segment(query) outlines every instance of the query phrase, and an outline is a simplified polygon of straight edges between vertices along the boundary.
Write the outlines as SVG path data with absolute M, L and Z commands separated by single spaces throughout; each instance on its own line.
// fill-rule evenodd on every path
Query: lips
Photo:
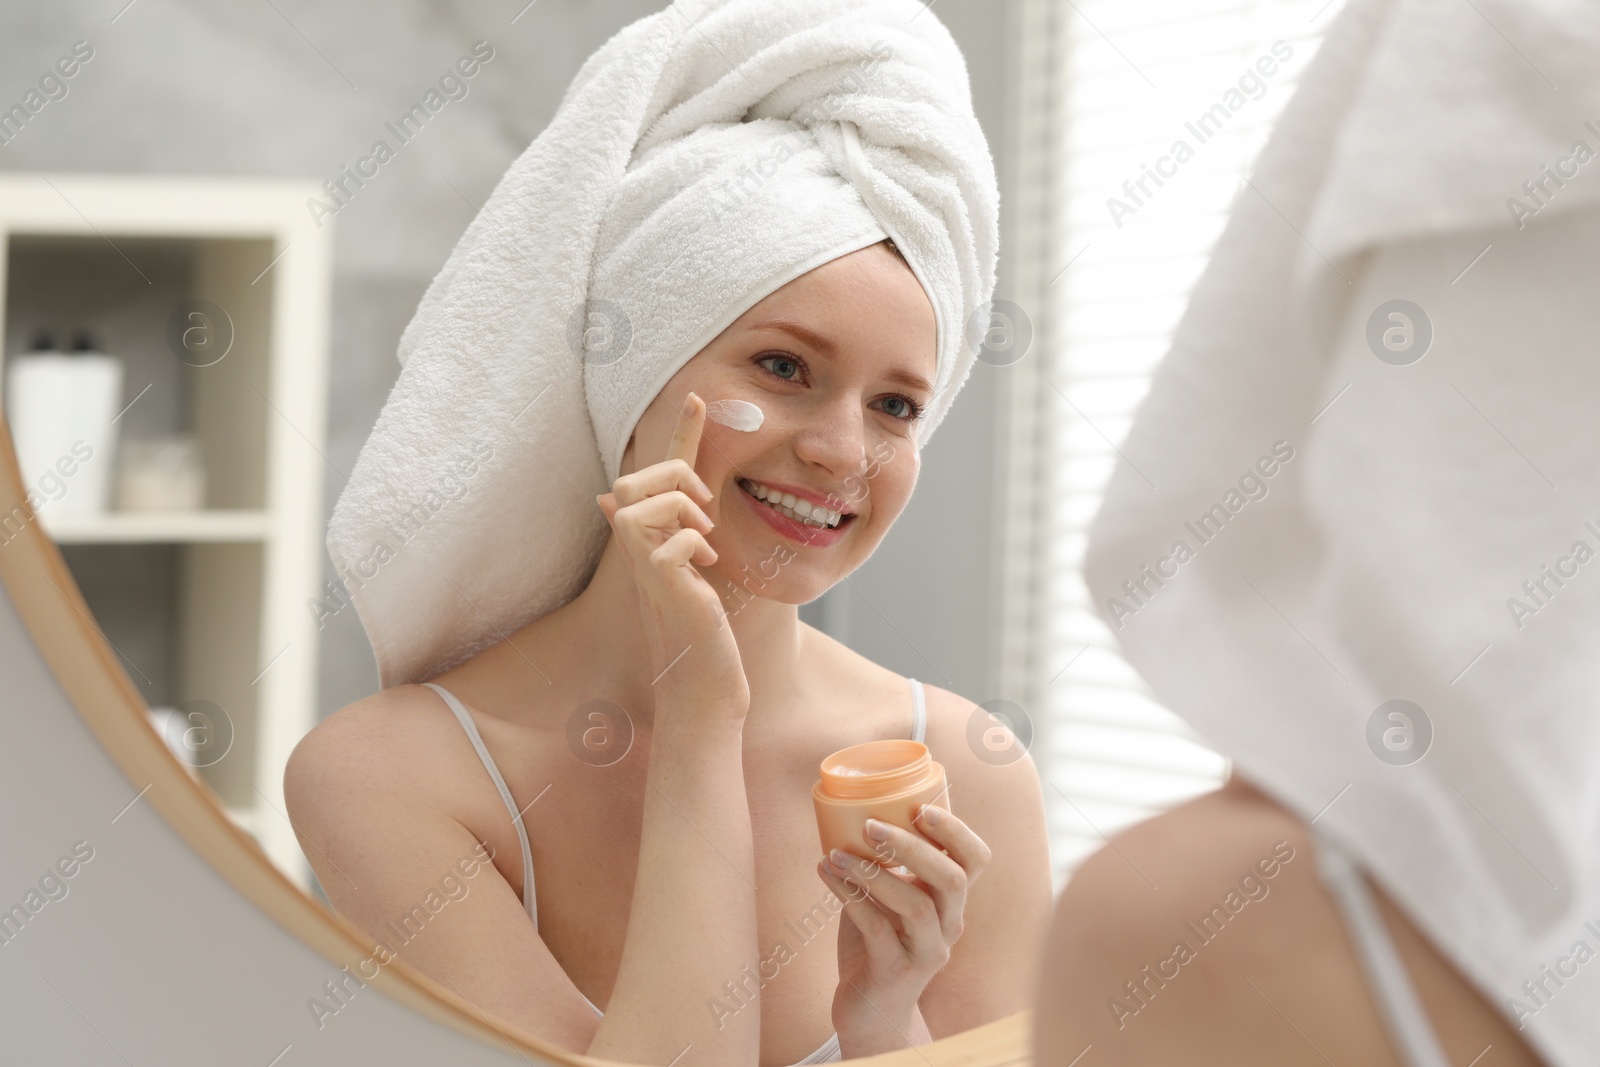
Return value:
M 842 517 L 851 513 L 848 509 L 832 507 L 837 498 L 834 494 L 823 495 L 814 490 L 777 484 L 758 482 L 741 476 L 738 480 L 740 487 L 754 497 L 772 506 L 780 513 L 808 525 L 834 527 L 838 526 Z
M 857 517 L 853 514 L 843 516 L 837 526 L 831 527 L 811 526 L 785 515 L 754 496 L 746 489 L 741 478 L 739 486 L 740 494 L 765 522 L 777 532 L 794 541 L 810 547 L 825 547 L 839 540 Z

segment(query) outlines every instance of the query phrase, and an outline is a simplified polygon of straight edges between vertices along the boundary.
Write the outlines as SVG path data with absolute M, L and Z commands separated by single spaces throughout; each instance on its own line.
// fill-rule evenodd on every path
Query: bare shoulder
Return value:
M 329 715 L 298 741 L 283 770 L 283 797 L 291 823 L 328 898 L 338 910 L 354 909 L 357 902 L 347 863 L 382 870 L 399 856 L 377 853 L 423 824 L 437 825 L 445 836 L 470 849 L 477 839 L 469 826 L 482 824 L 483 803 L 493 798 L 461 727 L 436 692 L 418 685 L 401 685 L 373 693 Z
M 1004 714 L 992 714 L 972 700 L 922 680 L 927 716 L 925 740 L 934 758 L 944 766 L 951 783 L 952 806 L 963 802 L 975 814 L 981 811 L 1015 816 L 1019 805 L 1028 812 L 1037 809 L 1042 827 L 1041 785 L 1034 762 L 1027 751 L 1030 736 L 1016 737 Z M 816 656 L 849 684 L 853 691 L 869 693 L 896 708 L 903 708 L 911 679 L 883 667 L 821 631 L 807 625 L 806 629 Z M 1000 833 L 1032 830 L 1026 822 L 1006 824 L 996 817 L 993 828 Z
M 1109 891 L 1121 899 L 1138 884 L 1148 891 L 1137 899 L 1164 907 L 1176 903 L 1192 904 L 1203 898 L 1218 877 L 1229 883 L 1242 865 L 1253 868 L 1261 855 L 1274 854 L 1281 870 L 1309 854 L 1309 830 L 1301 820 L 1257 790 L 1237 780 L 1225 787 L 1203 795 L 1161 815 L 1133 825 L 1084 862 L 1073 879 L 1072 891 L 1095 895 Z
M 377 963 L 385 964 L 402 949 L 406 961 L 438 981 L 450 983 L 481 1011 L 576 1050 L 586 1049 L 597 1022 L 539 935 L 498 864 L 521 862 L 472 828 L 488 824 L 481 812 L 499 802 L 459 724 L 436 692 L 420 686 L 398 686 L 340 708 L 307 734 L 293 750 L 285 771 L 284 792 L 294 829 L 332 908 L 378 941 Z
M 1290 883 L 1313 877 L 1307 828 L 1289 812 L 1252 791 L 1228 788 L 1212 792 L 1120 832 L 1079 866 L 1061 894 L 1052 939 L 1053 955 L 1070 947 L 1077 969 L 1120 973 L 1137 959 L 1136 973 L 1152 951 L 1165 955 L 1181 932 L 1195 939 L 1184 924 L 1206 913 L 1210 904 L 1233 896 L 1236 916 Z M 1260 931 L 1268 908 L 1254 908 L 1248 922 L 1232 927 L 1230 941 L 1238 943 L 1249 930 Z
M 1019 802 L 1042 810 L 1041 781 L 1029 750 L 1033 734 L 1014 712 L 988 707 L 939 686 L 924 682 L 927 722 L 926 740 L 932 754 L 944 765 L 952 783 L 961 782 L 965 796 L 984 805 L 1002 804 L 1010 808 Z M 952 785 L 952 805 L 956 802 Z
M 1041 872 L 1048 891 L 1048 845 L 1040 777 L 1027 750 L 1029 737 L 1018 738 L 1004 715 L 993 715 L 977 703 L 943 687 L 922 681 L 926 713 L 925 744 L 947 773 L 951 810 L 977 833 L 991 849 L 1028 866 L 1030 881 Z M 813 657 L 854 692 L 870 694 L 873 702 L 891 708 L 895 716 L 906 716 L 910 679 L 870 660 L 818 629 L 805 627 Z M 904 719 L 896 717 L 896 729 L 905 730 Z
M 300 808 L 299 814 L 311 816 L 325 804 L 336 804 L 352 794 L 409 782 L 414 789 L 420 775 L 425 781 L 429 767 L 438 767 L 438 742 L 452 728 L 460 732 L 437 694 L 421 686 L 405 685 L 382 690 L 345 706 L 322 720 L 297 743 L 285 767 L 285 793 L 291 809 Z
M 1343 961 L 1329 958 L 1342 944 L 1331 911 L 1315 908 L 1317 889 L 1307 830 L 1293 815 L 1250 790 L 1225 787 L 1117 834 L 1078 868 L 1059 897 L 1041 971 L 1036 1040 L 1041 1059 L 1092 1043 L 1114 1064 L 1137 1064 L 1179 1055 L 1192 1064 L 1228 1063 L 1248 1050 L 1254 1062 L 1309 1063 L 1319 1054 L 1291 1028 L 1281 1027 L 1280 1009 L 1298 1022 L 1335 1062 L 1391 1063 L 1381 1045 L 1355 1051 L 1305 1022 L 1306 996 L 1280 968 L 1288 955 L 1303 974 L 1324 978 Z
M 1051 890 L 1048 835 L 1041 782 L 1027 745 L 1027 731 L 1013 732 L 1014 723 L 967 698 L 939 686 L 923 683 L 927 713 L 926 742 L 931 754 L 944 767 L 948 781 L 950 810 L 982 838 L 991 852 L 987 889 L 1005 883 L 1005 907 L 1013 910 L 1012 919 L 1019 920 L 1036 906 L 1048 908 Z
M 1052 881 L 1047 823 L 1039 776 L 1023 738 L 1012 733 L 1012 722 L 943 687 L 924 683 L 928 749 L 947 771 L 950 812 L 983 843 L 974 852 L 984 866 L 968 886 L 961 938 L 953 948 L 950 963 L 930 982 L 920 1002 L 931 1032 L 936 1038 L 965 1031 L 1032 1006 L 1036 960 L 1047 929 L 1052 898 Z M 952 841 L 945 842 L 952 855 L 959 854 Z
M 1040 1062 L 1069 1060 L 1092 1042 L 1101 1063 L 1129 1065 L 1179 1060 L 1202 1067 L 1242 1062 L 1399 1064 L 1347 930 L 1317 871 L 1316 842 L 1307 823 L 1247 783 L 1237 781 L 1118 834 L 1081 865 L 1060 895 L 1041 967 L 1035 1046 Z M 1518 1042 L 1430 951 L 1402 916 L 1386 906 L 1385 918 L 1452 1062 L 1467 1062 L 1492 1040 L 1498 1049 Z

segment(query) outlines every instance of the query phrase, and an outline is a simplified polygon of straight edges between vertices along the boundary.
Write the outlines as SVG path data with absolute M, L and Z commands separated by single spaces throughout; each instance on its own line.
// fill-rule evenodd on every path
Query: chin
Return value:
M 798 559 L 794 559 L 786 565 L 775 568 L 771 556 L 764 555 L 747 560 L 724 557 L 714 567 L 702 569 L 702 574 L 723 599 L 725 610 L 735 614 L 742 604 L 757 599 L 786 604 L 798 605 L 808 603 L 820 597 L 837 582 L 838 578 L 809 573 L 802 569 Z

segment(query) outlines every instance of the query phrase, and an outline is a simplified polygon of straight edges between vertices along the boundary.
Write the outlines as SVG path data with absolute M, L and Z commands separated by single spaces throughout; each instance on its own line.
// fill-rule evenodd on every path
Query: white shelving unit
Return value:
M 198 437 L 207 473 L 205 507 L 194 512 L 52 515 L 46 503 L 36 518 L 59 545 L 100 626 L 148 704 L 182 707 L 202 700 L 223 710 L 213 736 L 232 731 L 226 749 L 192 761 L 223 807 L 293 881 L 309 890 L 311 873 L 284 811 L 281 775 L 291 749 L 316 722 L 317 628 L 307 601 L 321 596 L 328 330 L 332 264 L 332 226 L 317 227 L 305 205 L 321 188 L 313 181 L 51 173 L 0 172 L 0 358 L 24 353 L 35 331 L 87 327 L 102 350 L 124 359 L 124 437 L 184 432 Z M 199 368 L 169 349 L 170 317 L 187 300 L 206 300 L 225 310 L 234 337 L 225 358 Z
M 261 541 L 271 529 L 271 517 L 267 511 L 244 509 L 209 509 L 190 512 L 153 513 L 114 513 L 91 517 L 71 515 L 47 518 L 49 533 L 58 544 L 130 543 L 178 543 L 244 541 Z

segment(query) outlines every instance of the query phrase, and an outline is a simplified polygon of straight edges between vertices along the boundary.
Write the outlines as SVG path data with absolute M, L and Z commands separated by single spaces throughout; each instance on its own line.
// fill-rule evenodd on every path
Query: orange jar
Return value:
M 946 773 L 923 743 L 906 739 L 891 739 L 864 743 L 839 750 L 821 762 L 819 781 L 813 786 L 813 800 L 824 854 L 835 848 L 890 867 L 902 863 L 887 848 L 882 856 L 876 853 L 864 832 L 868 817 L 921 834 L 913 822 L 922 804 L 931 803 L 950 811 Z

